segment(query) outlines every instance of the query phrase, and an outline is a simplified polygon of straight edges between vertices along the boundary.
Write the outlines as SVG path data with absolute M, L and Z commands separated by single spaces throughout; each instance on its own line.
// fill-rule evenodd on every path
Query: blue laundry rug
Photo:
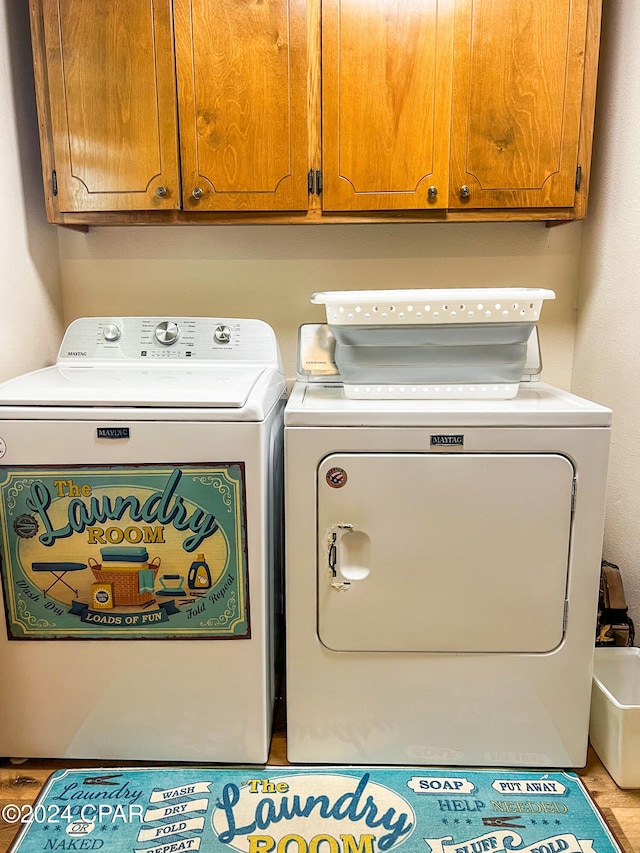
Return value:
M 31 812 L 23 805 L 18 821 L 23 823 L 10 853 L 43 853 L 47 851 L 103 851 L 107 853 L 233 853 L 386 853 L 393 850 L 404 853 L 607 853 L 621 850 L 575 774 L 431 768 L 293 767 L 239 768 L 187 768 L 60 770 L 49 779 Z

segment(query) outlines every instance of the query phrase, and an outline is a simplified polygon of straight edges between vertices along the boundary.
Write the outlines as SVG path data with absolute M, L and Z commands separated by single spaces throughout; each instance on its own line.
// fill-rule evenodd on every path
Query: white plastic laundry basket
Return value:
M 346 397 L 365 399 L 466 399 L 471 398 L 508 399 L 517 393 L 527 353 L 527 342 L 539 317 L 544 299 L 556 298 L 552 290 L 520 288 L 443 289 L 322 292 L 314 294 L 311 301 L 326 306 L 327 322 L 336 340 L 335 360 L 341 375 Z

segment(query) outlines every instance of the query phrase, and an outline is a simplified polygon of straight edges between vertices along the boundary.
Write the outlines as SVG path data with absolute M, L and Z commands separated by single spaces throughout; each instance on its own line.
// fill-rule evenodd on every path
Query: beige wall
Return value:
M 545 303 L 541 325 L 545 378 L 568 389 L 571 380 L 581 223 L 572 223 L 549 229 L 542 224 L 503 223 L 499 224 L 239 226 L 92 229 L 87 235 L 76 232 L 59 232 L 66 321 L 91 314 L 133 314 L 239 316 L 258 317 L 272 324 L 279 338 L 288 377 L 294 377 L 297 330 L 300 323 L 324 320 L 323 307 L 310 305 L 309 298 L 316 290 L 458 286 L 488 286 L 549 287 L 557 292 L 557 301 Z
M 24 371 L 41 367 L 55 356 L 61 335 L 61 293 L 59 275 L 57 234 L 45 221 L 29 36 L 28 3 L 6 0 L 0 3 L 0 102 L 3 106 L 0 128 L 0 183 L 2 203 L 0 207 L 0 304 L 2 316 L 2 334 L 0 338 L 0 380 Z
M 640 3 L 611 0 L 605 3 L 593 183 L 589 215 L 584 225 L 583 252 L 580 271 L 580 299 L 573 390 L 610 406 L 615 411 L 604 550 L 605 557 L 621 566 L 627 597 L 640 634 L 640 192 L 637 179 L 640 153 L 640 58 L 637 45 L 640 28 Z

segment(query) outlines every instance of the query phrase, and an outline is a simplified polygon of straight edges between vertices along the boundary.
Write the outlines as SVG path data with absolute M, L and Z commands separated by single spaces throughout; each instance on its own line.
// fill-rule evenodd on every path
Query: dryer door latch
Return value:
M 344 591 L 348 590 L 350 586 L 350 582 L 346 582 L 336 581 L 337 573 L 338 533 L 341 531 L 353 531 L 353 525 L 349 523 L 337 523 L 330 528 L 327 539 L 328 547 L 328 563 L 330 583 L 331 587 L 339 591 Z
M 356 530 L 352 523 L 336 523 L 330 527 L 327 533 L 329 580 L 331 587 L 339 591 L 345 591 L 349 589 L 352 583 L 365 581 L 369 577 L 371 570 L 371 541 L 369 535 L 363 531 Z

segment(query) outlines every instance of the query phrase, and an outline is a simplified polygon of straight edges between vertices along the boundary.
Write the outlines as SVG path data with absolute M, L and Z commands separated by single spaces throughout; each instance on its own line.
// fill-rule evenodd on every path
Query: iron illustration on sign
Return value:
M 10 638 L 240 638 L 250 636 L 246 543 L 244 463 L 223 463 L 214 465 L 73 467 L 37 469 L 22 467 L 0 469 L 0 504 L 2 579 L 8 628 Z

